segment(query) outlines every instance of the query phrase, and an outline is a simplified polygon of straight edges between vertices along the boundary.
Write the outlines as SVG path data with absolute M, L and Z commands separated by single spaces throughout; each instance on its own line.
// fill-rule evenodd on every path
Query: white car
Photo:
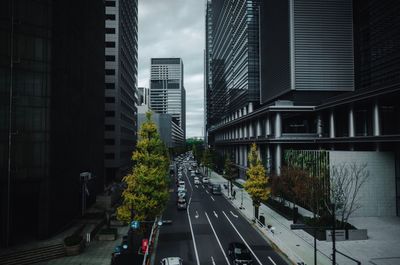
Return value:
M 186 190 L 184 186 L 179 186 L 177 190 L 177 192 L 178 194 L 184 192 L 186 193 Z
M 183 260 L 179 257 L 166 257 L 168 258 L 163 258 L 160 263 L 162 264 L 160 265 L 181 265 L 183 264 Z
M 194 177 L 194 182 L 195 186 L 196 184 L 200 184 L 200 182 L 199 177 Z
M 209 183 L 209 178 L 207 177 L 203 177 L 202 180 L 203 183 Z
M 181 187 L 181 186 L 185 188 L 185 182 L 182 180 L 181 179 L 178 183 L 178 186 Z

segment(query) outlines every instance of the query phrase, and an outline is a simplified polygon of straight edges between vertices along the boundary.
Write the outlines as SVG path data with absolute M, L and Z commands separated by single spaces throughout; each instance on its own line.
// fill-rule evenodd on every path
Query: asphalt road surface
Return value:
M 190 202 L 187 210 L 177 210 L 176 203 L 177 196 L 175 192 L 176 188 L 174 179 L 171 188 L 171 196 L 167 208 L 164 213 L 163 219 L 172 220 L 172 224 L 161 226 L 156 249 L 155 264 L 160 264 L 161 259 L 165 257 L 182 257 L 183 264 L 200 265 L 198 264 L 226 265 L 233 264 L 228 255 L 228 246 L 230 242 L 242 242 L 249 248 L 252 254 L 254 265 L 279 265 L 288 264 L 279 254 L 274 251 L 266 241 L 237 211 L 227 200 L 223 195 L 212 195 L 204 184 L 198 185 L 194 185 L 193 179 L 184 166 L 183 174 L 188 192 L 187 198 Z

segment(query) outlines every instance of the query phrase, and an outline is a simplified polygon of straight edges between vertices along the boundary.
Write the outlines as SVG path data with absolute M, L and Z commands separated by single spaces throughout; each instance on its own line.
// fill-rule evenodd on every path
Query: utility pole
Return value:
M 332 228 L 332 264 L 335 265 L 336 265 L 336 256 L 335 239 L 335 228 L 336 224 L 335 209 L 335 205 L 333 202 L 332 207 L 332 223 L 333 221 Z

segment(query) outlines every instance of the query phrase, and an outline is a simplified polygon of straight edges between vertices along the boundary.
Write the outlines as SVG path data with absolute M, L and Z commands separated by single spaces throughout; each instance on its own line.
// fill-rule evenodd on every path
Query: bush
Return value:
M 64 244 L 67 246 L 72 246 L 80 244 L 82 242 L 83 238 L 81 235 L 73 235 L 66 237 L 64 240 Z

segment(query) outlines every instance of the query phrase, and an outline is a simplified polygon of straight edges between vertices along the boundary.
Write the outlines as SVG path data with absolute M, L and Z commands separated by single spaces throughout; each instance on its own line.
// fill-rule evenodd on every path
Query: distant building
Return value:
M 66 1 L 22 1 L 3 1 L 0 18 L 0 37 L 2 44 L 0 53 L 0 245 L 7 246 L 23 243 L 27 239 L 44 239 L 63 230 L 84 211 L 84 207 L 94 202 L 97 192 L 104 190 L 104 114 L 104 1 L 90 0 L 81 3 Z M 11 55 L 10 46 L 17 47 Z M 79 177 L 84 172 L 91 172 L 85 174 L 86 178 Z M 11 57 L 13 67 L 9 67 Z M 14 2 L 14 9 L 9 5 Z M 8 171 L 9 160 L 11 167 Z
M 136 144 L 137 135 L 137 100 L 136 96 L 137 84 L 137 54 L 138 0 L 105 0 L 105 86 L 105 119 L 104 150 L 105 172 L 107 182 L 119 179 L 131 169 L 131 156 Z
M 144 87 L 138 87 L 138 106 L 145 105 L 149 105 L 149 89 Z
M 168 148 L 172 148 L 184 146 L 184 142 L 185 140 L 183 136 L 183 131 L 172 116 L 171 114 L 162 114 L 153 112 L 152 119 L 156 125 L 161 139 L 165 144 Z M 146 113 L 138 113 L 138 123 L 139 129 L 146 120 Z
M 183 131 L 183 136 L 185 139 L 186 133 L 186 94 L 184 86 L 184 69 L 182 59 L 178 58 L 152 58 L 151 61 L 150 86 L 150 107 L 155 113 L 166 114 L 171 114 L 179 126 Z

